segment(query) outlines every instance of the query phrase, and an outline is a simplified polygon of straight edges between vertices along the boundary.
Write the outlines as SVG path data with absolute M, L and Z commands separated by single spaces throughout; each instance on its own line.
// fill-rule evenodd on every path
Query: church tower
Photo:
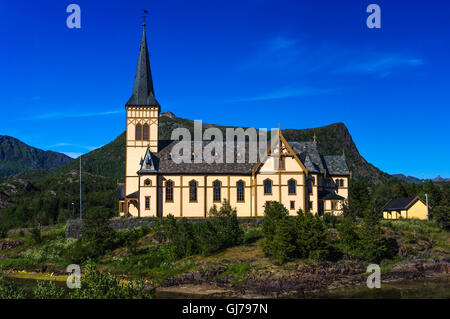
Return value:
M 158 152 L 158 126 L 160 110 L 160 106 L 155 96 L 152 78 L 144 22 L 142 36 L 132 95 L 126 104 L 126 146 L 125 191 L 125 211 L 137 216 L 139 204 L 139 177 L 137 172 L 140 168 L 141 161 L 144 157 L 148 148 L 152 152 Z

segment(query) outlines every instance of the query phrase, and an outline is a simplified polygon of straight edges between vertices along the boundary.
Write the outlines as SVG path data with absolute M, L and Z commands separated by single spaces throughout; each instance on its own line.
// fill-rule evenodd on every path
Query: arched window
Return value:
M 197 200 L 197 182 L 195 181 L 190 181 L 189 184 L 189 200 L 192 202 L 196 202 Z
M 239 202 L 243 202 L 245 199 L 245 194 L 244 187 L 245 185 L 243 181 L 238 181 L 237 184 L 237 201 Z
M 296 181 L 294 179 L 290 179 L 288 182 L 288 194 L 290 194 L 291 195 L 296 194 Z
M 264 194 L 272 194 L 272 181 L 270 179 L 266 179 L 265 181 L 264 179 Z
M 213 184 L 213 201 L 218 202 L 222 201 L 221 200 L 221 182 L 219 181 L 214 181 Z
M 342 179 L 340 179 L 340 187 L 343 187 L 344 185 L 344 180 Z
M 166 181 L 166 201 L 170 202 L 173 201 L 173 182 L 169 180 L 170 181 Z
M 135 128 L 135 139 L 138 140 L 142 140 L 142 125 L 139 123 L 138 123 Z
M 149 126 L 146 122 L 143 126 L 143 140 L 148 141 L 149 139 Z

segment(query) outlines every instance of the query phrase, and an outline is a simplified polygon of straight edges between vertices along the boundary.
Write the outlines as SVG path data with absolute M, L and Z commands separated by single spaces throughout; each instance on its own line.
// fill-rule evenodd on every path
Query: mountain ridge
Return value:
M 73 160 L 72 158 L 62 153 L 40 149 L 29 145 L 16 138 L 6 135 L 0 135 L 0 177 L 5 177 L 29 170 L 38 169 L 50 169 L 62 166 Z
M 336 155 L 344 153 L 346 157 L 347 163 L 355 178 L 365 180 L 370 183 L 378 183 L 393 179 L 390 175 L 380 170 L 373 165 L 369 163 L 362 157 L 357 148 L 350 133 L 344 123 L 340 122 L 314 128 L 302 129 L 286 129 L 282 130 L 283 134 L 287 141 L 313 141 L 313 136 L 316 134 L 319 151 L 322 155 Z M 122 132 L 119 136 L 109 143 L 82 156 L 83 171 L 112 178 L 118 181 L 123 181 L 124 176 L 125 158 L 125 132 Z M 159 124 L 159 140 L 169 140 L 173 129 L 182 127 L 187 128 L 193 135 L 194 127 L 194 121 L 175 116 L 172 112 L 161 113 Z M 50 170 L 35 170 L 16 175 L 15 177 L 22 178 L 37 178 L 48 175 L 57 175 L 62 174 L 74 169 L 77 170 L 79 165 L 77 159 L 58 168 Z M 225 126 L 203 123 L 203 129 L 214 127 L 218 128 L 225 133 L 226 128 L 235 128 L 235 126 Z

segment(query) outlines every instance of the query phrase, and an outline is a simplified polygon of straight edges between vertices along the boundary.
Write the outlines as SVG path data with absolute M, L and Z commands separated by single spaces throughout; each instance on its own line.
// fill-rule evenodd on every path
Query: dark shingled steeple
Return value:
M 152 79 L 150 64 L 149 59 L 149 55 L 146 38 L 145 27 L 144 23 L 142 38 L 140 46 L 139 55 L 136 72 L 132 95 L 126 104 L 126 106 L 160 106 L 158 102 L 155 97 Z

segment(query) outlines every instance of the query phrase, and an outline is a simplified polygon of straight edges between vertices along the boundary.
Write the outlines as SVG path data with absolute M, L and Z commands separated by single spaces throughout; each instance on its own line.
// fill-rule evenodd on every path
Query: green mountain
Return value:
M 28 170 L 39 169 L 51 169 L 60 167 L 72 161 L 73 159 L 61 153 L 41 150 L 30 146 L 13 137 L 0 135 L 0 178 L 23 172 Z
M 308 129 L 287 129 L 283 130 L 283 134 L 288 141 L 312 141 L 315 132 L 317 139 L 319 150 L 323 155 L 341 154 L 344 150 L 348 165 L 353 174 L 353 177 L 367 181 L 370 183 L 379 183 L 391 179 L 390 175 L 381 171 L 366 161 L 360 154 L 345 124 L 341 123 L 337 123 L 326 126 Z M 118 181 L 123 181 L 124 176 L 125 158 L 125 133 L 121 133 L 114 141 L 83 156 L 82 159 L 83 171 L 111 178 Z M 193 135 L 194 124 L 192 120 L 175 117 L 172 113 L 162 113 L 160 118 L 159 139 L 170 139 L 173 129 L 182 127 L 187 128 Z M 51 175 L 57 175 L 64 174 L 72 170 L 78 170 L 79 164 L 78 160 L 75 160 L 59 168 L 48 171 L 29 171 L 19 177 L 26 178 L 34 178 Z M 220 129 L 224 132 L 227 127 L 213 124 L 203 124 L 203 128 L 216 127 Z

